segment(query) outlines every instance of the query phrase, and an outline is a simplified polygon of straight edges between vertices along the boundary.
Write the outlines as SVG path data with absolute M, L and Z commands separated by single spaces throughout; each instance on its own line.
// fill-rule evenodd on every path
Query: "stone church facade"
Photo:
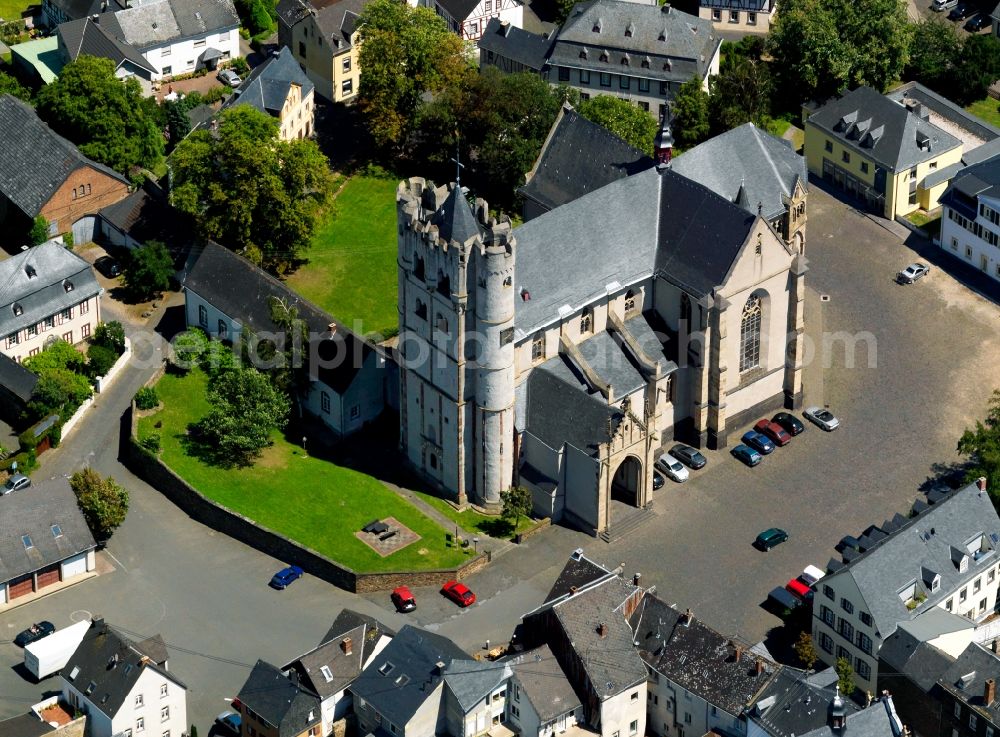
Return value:
M 654 459 L 676 439 L 719 449 L 748 422 L 777 408 L 801 405 L 802 333 L 805 264 L 800 244 L 777 230 L 767 213 L 756 213 L 663 165 L 613 182 L 517 227 L 489 218 L 486 202 L 469 203 L 457 186 L 438 187 L 418 177 L 402 182 L 397 189 L 400 358 L 400 445 L 412 467 L 459 502 L 497 509 L 502 491 L 516 484 L 532 489 L 535 511 L 597 535 L 610 529 L 615 508 L 650 505 Z

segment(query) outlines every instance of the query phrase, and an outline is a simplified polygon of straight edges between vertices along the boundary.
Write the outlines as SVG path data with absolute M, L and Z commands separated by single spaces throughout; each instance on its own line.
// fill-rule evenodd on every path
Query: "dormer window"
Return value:
M 74 287 L 73 283 L 69 280 L 63 280 L 63 286 L 66 293 L 73 291 Z
M 422 300 L 418 299 L 416 300 L 415 313 L 416 317 L 426 320 L 427 318 L 427 306 Z
M 592 32 L 596 33 L 600 33 L 602 29 L 603 21 L 599 17 L 594 23 L 592 28 Z
M 19 303 L 15 303 L 12 305 L 12 309 L 14 316 L 21 316 L 23 313 L 23 306 Z
M 627 56 L 623 56 L 621 60 L 621 65 L 625 66 L 629 66 L 630 62 L 629 58 Z
M 583 48 L 579 53 L 579 58 L 582 59 L 586 60 L 588 57 L 588 52 L 586 48 Z
M 378 671 L 381 675 L 386 676 L 391 673 L 394 668 L 394 664 L 388 661 L 386 661 L 383 665 L 378 668 Z
M 663 70 L 666 71 L 671 71 L 672 67 L 672 63 L 668 60 L 664 62 L 663 66 Z
M 633 36 L 634 30 L 634 26 L 630 23 L 626 28 L 624 34 L 626 38 L 630 38 Z
M 667 39 L 667 33 L 666 29 L 662 29 L 658 36 L 658 41 L 665 42 Z
M 606 63 L 609 61 L 609 56 L 607 52 L 603 52 L 600 56 L 600 61 Z
M 29 279 L 34 278 L 37 274 L 36 270 L 34 266 L 29 264 L 25 266 L 25 271 L 26 275 Z
M 644 69 L 649 69 L 650 67 L 650 61 L 648 57 L 643 59 L 641 63 L 641 67 Z

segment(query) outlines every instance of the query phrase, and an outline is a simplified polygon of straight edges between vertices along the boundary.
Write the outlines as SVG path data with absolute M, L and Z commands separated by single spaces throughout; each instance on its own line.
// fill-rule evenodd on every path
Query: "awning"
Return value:
M 208 61 L 216 59 L 219 59 L 223 57 L 223 52 L 213 47 L 211 47 L 206 49 L 201 58 L 204 61 Z

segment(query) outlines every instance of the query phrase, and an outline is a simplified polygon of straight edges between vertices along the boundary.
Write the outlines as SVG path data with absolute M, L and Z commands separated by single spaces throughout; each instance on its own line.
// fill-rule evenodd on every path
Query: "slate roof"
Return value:
M 406 725 L 426 699 L 433 697 L 442 680 L 442 671 L 436 664 L 468 659 L 468 655 L 447 638 L 406 624 L 380 654 L 374 658 L 349 688 L 352 693 L 371 703 L 383 717 L 398 725 Z
M 479 0 L 436 0 L 436 3 L 442 7 L 451 18 L 459 22 L 464 22 L 479 3 Z
M 6 737 L 41 737 L 55 731 L 55 728 L 42 721 L 34 713 L 28 713 L 0 721 L 0 733 Z
M 497 18 L 491 18 L 478 42 L 478 49 L 492 52 L 496 55 L 509 59 L 535 71 L 541 71 L 546 63 L 547 56 L 554 42 L 554 36 L 547 36 L 533 33 L 504 22 Z
M 439 237 L 447 242 L 454 240 L 460 243 L 465 243 L 471 238 L 482 235 L 471 205 L 466 199 L 459 186 L 451 184 L 449 193 L 442 204 L 431 216 L 430 222 L 439 228 Z
M 925 692 L 929 692 L 954 659 L 935 647 L 919 639 L 900 626 L 891 636 L 884 641 L 878 655 L 880 664 L 884 663 L 897 672 L 903 674 Z
M 232 0 L 131 0 L 129 7 L 113 13 L 100 14 L 100 23 L 118 38 L 142 51 L 166 45 L 178 41 L 239 28 L 239 19 Z
M 943 671 L 938 680 L 939 686 L 959 700 L 988 714 L 992 722 L 996 724 L 1000 715 L 1000 701 L 995 700 L 987 704 L 984 698 L 984 687 L 987 680 L 992 679 L 996 682 L 1000 682 L 1000 658 L 974 641 Z
M 592 0 L 574 5 L 566 21 L 558 32 L 548 60 L 550 64 L 591 70 L 596 73 L 621 73 L 623 57 L 629 57 L 630 67 L 640 67 L 641 76 L 656 80 L 683 82 L 695 77 L 703 79 L 722 40 L 716 33 L 710 20 L 698 18 L 666 5 L 648 5 L 618 0 Z M 650 61 L 648 68 L 641 68 L 642 61 L 646 58 Z M 600 60 L 603 51 L 608 53 L 608 61 Z M 626 35 L 627 29 L 631 29 L 631 35 Z M 580 56 L 586 50 L 585 59 Z
M 581 702 L 555 657 L 546 644 L 532 650 L 519 654 L 507 662 L 520 686 L 521 695 L 531 704 L 541 722 L 551 721 L 582 706 Z
M 1000 545 L 1000 521 L 987 493 L 980 493 L 974 483 L 954 492 L 907 522 L 904 526 L 853 560 L 841 571 L 828 575 L 827 582 L 844 575 L 852 578 L 873 618 L 876 631 L 884 638 L 895 630 L 898 623 L 917 619 L 954 595 L 956 590 L 997 563 L 997 549 Z M 969 554 L 968 568 L 964 573 L 959 570 L 952 553 L 968 553 L 969 547 L 981 536 L 987 549 L 984 553 Z M 898 593 L 914 584 L 928 598 L 916 608 L 908 610 Z M 941 576 L 938 591 L 931 591 L 922 571 L 930 571 Z M 932 619 L 940 615 L 931 612 Z
M 184 280 L 184 287 L 194 292 L 231 318 L 239 319 L 245 327 L 257 332 L 279 330 L 271 318 L 270 298 L 283 299 L 287 305 L 297 307 L 301 319 L 305 320 L 315 340 L 319 341 L 318 354 L 325 362 L 339 358 L 336 366 L 310 369 L 311 375 L 339 394 L 343 394 L 364 365 L 366 358 L 376 349 L 339 324 L 331 317 L 280 282 L 239 255 L 211 241 L 195 263 Z M 331 324 L 336 326 L 332 338 L 329 333 Z
M 338 638 L 343 632 L 361 625 L 366 625 L 369 630 L 377 630 L 382 634 L 391 638 L 397 633 L 375 618 L 352 609 L 343 608 L 334 620 L 330 628 L 319 644 Z
M 22 366 L 16 361 L 0 352 L 0 386 L 8 393 L 26 405 L 30 400 L 38 380 L 38 376 Z
M 241 703 L 255 712 L 271 725 L 275 727 L 279 735 L 298 735 L 321 722 L 320 700 L 318 696 L 299 683 L 294 673 L 287 677 L 276 667 L 262 660 L 258 660 L 238 694 Z
M 531 172 L 527 173 L 527 183 L 518 190 L 520 194 L 550 210 L 565 204 L 612 182 L 653 167 L 655 163 L 650 156 L 636 149 L 604 127 L 587 120 L 566 103 L 553 123 L 547 138 Z
M 115 63 L 116 67 L 127 61 L 151 74 L 156 74 L 157 70 L 132 46 L 115 37 L 108 28 L 92 17 L 86 17 L 60 24 L 57 28 L 57 33 L 71 60 L 75 60 L 81 55 L 95 56 L 109 59 Z
M 572 446 L 591 456 L 595 456 L 601 444 L 609 440 L 609 422 L 612 431 L 624 417 L 616 407 L 609 406 L 601 394 L 588 394 L 550 370 L 532 371 L 527 380 L 527 415 L 524 429 L 550 447 L 559 450 L 566 444 Z M 551 360 L 561 362 L 562 358 L 558 357 Z
M 1 95 L 0 100 L 0 194 L 4 195 L 19 209 L 31 218 L 37 216 L 70 174 L 82 167 L 89 166 L 126 184 L 128 180 L 112 170 L 87 158 L 71 143 L 51 130 L 26 103 L 10 95 Z
M 157 185 L 147 180 L 143 185 L 123 199 L 100 210 L 99 213 L 104 221 L 141 243 L 154 239 L 169 244 L 189 234 L 185 217 L 170 206 L 164 193 Z
M 107 7 L 104 6 L 104 0 L 49 0 L 53 5 L 63 11 L 70 20 L 80 19 L 110 10 L 112 12 L 125 7 L 125 0 L 107 0 Z
M 737 660 L 735 645 L 726 637 L 694 618 L 689 621 L 687 617 L 652 594 L 647 594 L 629 620 L 642 658 L 651 668 L 674 683 L 733 716 L 739 716 L 758 693 L 774 676 L 776 664 L 744 649 Z
M 466 658 L 450 661 L 444 671 L 444 679 L 446 687 L 451 693 L 464 713 L 469 713 L 510 677 L 511 671 L 508 665 L 489 661 L 477 661 Z
M 311 14 L 315 14 L 317 25 L 329 41 L 337 54 L 351 49 L 351 36 L 355 31 L 360 13 L 371 0 L 317 0 L 311 3 L 301 0 L 280 0 L 277 7 L 278 19 L 288 27 L 293 26 Z
M 686 177 L 703 185 L 729 201 L 736 202 L 741 189 L 746 199 L 742 208 L 756 215 L 758 202 L 762 204 L 762 214 L 765 219 L 771 220 L 787 211 L 787 199 L 793 192 L 797 183 L 808 190 L 808 177 L 805 159 L 794 151 L 788 143 L 758 128 L 752 123 L 747 123 L 706 141 L 674 158 L 670 168 Z
M 749 717 L 773 737 L 792 737 L 823 728 L 827 723 L 829 706 L 836 694 L 835 685 L 838 679 L 831 668 L 813 675 L 790 667 L 781 667 L 759 693 L 757 699 L 748 713 Z M 851 699 L 845 699 L 844 704 L 849 720 L 861 710 Z
M 827 723 L 798 737 L 840 737 L 844 734 L 849 734 L 854 737 L 899 737 L 902 733 L 902 725 L 895 711 L 891 698 L 883 698 L 867 708 L 847 716 L 845 729 L 835 732 Z M 845 698 L 842 702 L 846 704 L 850 700 Z
M 126 637 L 109 626 L 103 620 L 97 619 L 86 632 L 79 646 L 62 671 L 63 678 L 87 697 L 102 712 L 112 719 L 121 707 L 146 668 L 151 669 L 182 688 L 187 687 L 164 668 L 144 656 Z
M 263 64 L 256 67 L 235 93 L 227 99 L 221 109 L 225 109 L 239 105 L 247 104 L 264 113 L 276 116 L 280 114 L 293 84 L 301 87 L 301 96 L 303 100 L 314 91 L 314 85 L 299 66 L 288 47 L 282 47 L 278 55 L 269 57 Z
M 568 595 L 575 590 L 606 577 L 614 575 L 612 571 L 586 557 L 581 551 L 570 556 L 545 599 L 545 604 Z
M 966 167 L 957 173 L 951 183 L 939 199 L 940 203 L 958 210 L 971 219 L 977 218 L 977 197 L 982 196 L 993 198 L 1000 198 L 1000 156 Z
M 987 142 L 1000 138 L 1000 129 L 956 104 L 916 81 L 910 81 L 888 92 L 885 96 L 895 101 L 913 106 L 921 106 Z
M 101 289 L 89 264 L 70 250 L 58 243 L 49 242 L 19 252 L 0 263 L 0 335 L 7 335 L 39 323 L 44 319 L 100 293 Z
M 913 113 L 901 104 L 890 99 L 870 87 L 862 86 L 827 104 L 811 115 L 807 122 L 893 172 L 905 170 L 962 145 L 959 139 L 935 125 Z M 920 138 L 929 141 L 929 148 L 923 151 L 918 145 Z

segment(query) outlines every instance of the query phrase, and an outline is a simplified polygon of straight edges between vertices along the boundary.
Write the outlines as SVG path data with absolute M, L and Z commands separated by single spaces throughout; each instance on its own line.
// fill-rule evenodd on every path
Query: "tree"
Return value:
M 118 355 L 111 349 L 105 346 L 97 344 L 92 344 L 88 350 L 87 374 L 93 378 L 100 376 L 106 376 L 108 372 L 118 359 Z
M 580 103 L 578 110 L 580 115 L 602 126 L 627 142 L 635 148 L 651 156 L 658 127 L 656 120 L 646 111 L 621 98 L 605 95 L 600 95 Z
M 120 172 L 127 173 L 134 167 L 152 168 L 163 154 L 164 137 L 137 81 L 131 78 L 123 80 L 116 77 L 114 63 L 109 59 L 83 55 L 65 65 L 56 81 L 43 87 L 37 97 L 37 112 L 55 131 L 74 142 L 83 154 Z
M 125 332 L 122 324 L 118 321 L 109 321 L 111 322 L 102 323 L 97 327 L 91 340 L 92 344 L 104 346 L 115 352 L 116 355 L 121 355 L 125 349 Z
M 701 79 L 693 78 L 681 85 L 676 95 L 672 111 L 672 132 L 678 146 L 682 148 L 689 148 L 707 139 L 710 131 L 709 106 L 709 94 L 703 90 Z
M 279 140 L 277 121 L 245 104 L 222 112 L 217 136 L 202 130 L 196 131 L 179 144 L 171 156 L 174 177 L 173 200 L 177 208 L 193 216 L 200 235 L 246 255 L 252 260 L 280 274 L 297 261 L 310 242 L 318 209 L 328 198 L 332 182 L 328 161 L 313 140 Z
M 236 0 L 235 5 L 242 26 L 248 29 L 253 36 L 271 30 L 273 22 L 266 3 L 262 0 Z
M 39 215 L 34 218 L 29 234 L 30 241 L 34 245 L 39 245 L 45 242 L 49 239 L 49 223 L 44 216 Z
M 502 514 L 503 518 L 513 521 L 515 530 L 519 522 L 521 516 L 529 517 L 533 508 L 532 492 L 528 489 L 520 486 L 514 486 L 501 492 Z
M 37 354 L 24 359 L 23 366 L 33 373 L 40 375 L 45 371 L 53 369 L 65 369 L 76 372 L 82 372 L 86 362 L 85 356 L 73 346 L 64 340 L 56 339 Z
M 847 697 L 851 697 L 855 691 L 856 687 L 853 677 L 854 672 L 849 659 L 845 658 L 838 658 L 835 667 L 835 671 L 838 677 L 838 684 L 840 693 Z
M 948 81 L 946 87 L 950 98 L 962 105 L 966 105 L 986 96 L 988 88 L 1000 75 L 1000 41 L 992 35 L 970 35 L 964 42 L 956 64 L 952 74 L 947 77 Z
M 59 414 L 63 420 L 68 419 L 85 400 L 91 396 L 92 389 L 87 377 L 64 368 L 51 368 L 40 372 L 39 377 L 28 405 L 29 413 L 34 417 L 39 419 L 53 413 Z
M 423 96 L 427 93 L 436 94 L 459 79 L 468 67 L 461 39 L 448 28 L 446 21 L 429 8 L 411 6 L 392 0 L 374 0 L 362 10 L 358 23 L 361 37 L 359 60 L 361 73 L 358 105 L 368 120 L 368 127 L 377 145 L 385 149 L 397 148 L 412 128 Z
M 769 68 L 763 61 L 738 56 L 727 57 L 718 74 L 710 79 L 712 91 L 709 104 L 712 126 L 715 132 L 721 133 L 751 121 L 759 127 L 765 127 L 770 119 L 772 83 Z
M 0 71 L 0 95 L 9 94 L 26 102 L 31 102 L 31 91 L 23 85 L 14 77 L 4 72 Z
M 266 376 L 253 368 L 233 367 L 219 373 L 210 383 L 207 395 L 212 409 L 194 428 L 199 440 L 210 449 L 216 461 L 222 465 L 248 465 L 270 442 L 270 434 L 274 429 L 285 427 L 289 410 L 289 400 L 276 389 Z
M 986 477 L 988 490 L 997 506 L 1000 493 L 1000 390 L 995 390 L 988 403 L 985 421 L 977 422 L 974 428 L 965 430 L 958 442 L 957 448 L 958 452 L 969 459 L 970 463 L 967 469 L 967 480 L 972 481 L 980 477 Z
M 951 92 L 948 88 L 955 64 L 958 62 L 962 49 L 962 42 L 955 25 L 941 18 L 922 20 L 914 28 L 914 35 L 910 57 L 905 73 L 905 78 L 915 80 L 939 92 Z
M 125 520 L 129 507 L 129 493 L 111 477 L 103 478 L 93 468 L 87 467 L 71 476 L 70 485 L 77 498 L 78 505 L 97 541 L 106 541 L 111 535 Z
M 141 247 L 132 252 L 130 260 L 126 267 L 123 280 L 125 288 L 136 300 L 143 301 L 154 298 L 160 293 L 168 289 L 174 272 L 173 261 L 169 251 L 162 242 L 151 240 Z
M 807 670 L 811 670 L 819 658 L 811 633 L 807 631 L 802 631 L 793 648 L 796 654 Z

